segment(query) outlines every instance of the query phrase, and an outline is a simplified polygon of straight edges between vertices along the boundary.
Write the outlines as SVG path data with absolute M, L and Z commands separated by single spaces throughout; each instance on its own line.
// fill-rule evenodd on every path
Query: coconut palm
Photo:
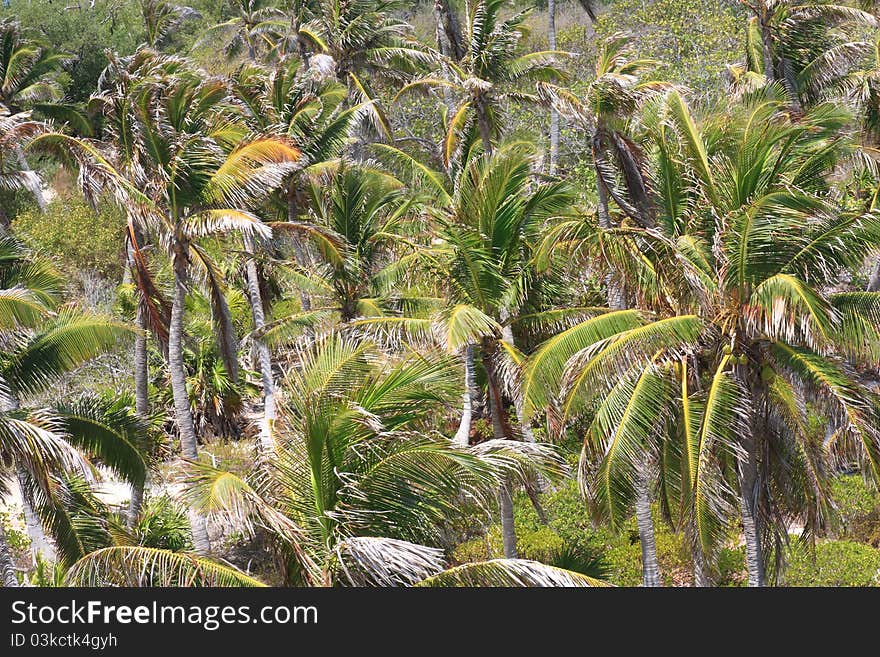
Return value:
M 255 132 L 282 134 L 297 144 L 301 154 L 282 186 L 279 221 L 269 212 L 267 218 L 276 233 L 291 234 L 295 260 L 300 268 L 307 267 L 308 261 L 303 235 L 318 235 L 314 226 L 303 219 L 306 180 L 332 166 L 347 140 L 354 119 L 360 111 L 358 107 L 342 109 L 347 93 L 346 87 L 334 81 L 319 81 L 307 71 L 300 72 L 297 60 L 287 59 L 271 69 L 255 66 L 244 67 L 236 75 L 233 82 L 233 92 L 246 108 L 246 120 Z M 265 270 L 265 258 L 258 254 L 252 239 L 244 237 L 246 260 L 245 266 L 246 282 L 254 319 L 255 336 L 265 331 L 267 300 L 262 298 L 262 274 Z M 265 447 L 272 446 L 271 424 L 274 420 L 274 384 L 269 346 L 261 337 L 255 337 L 263 384 L 264 409 L 261 436 Z M 301 311 L 311 311 L 311 295 L 302 288 L 300 292 Z M 264 255 L 281 257 L 279 244 L 261 244 Z
M 665 262 L 682 262 L 685 292 L 677 313 L 655 318 L 631 309 L 602 314 L 549 340 L 531 359 L 525 383 L 527 399 L 544 407 L 555 376 L 562 382 L 556 393 L 563 417 L 575 415 L 592 399 L 599 403 L 586 441 L 602 448 L 602 462 L 589 483 L 592 496 L 613 516 L 623 517 L 635 503 L 636 481 L 644 475 L 644 448 L 661 453 L 666 426 L 677 426 L 681 442 L 682 478 L 696 547 L 710 563 L 723 537 L 733 489 L 737 491 L 751 585 L 764 585 L 766 550 L 787 540 L 787 521 L 796 516 L 814 531 L 828 518 L 828 496 L 820 450 L 805 425 L 807 403 L 819 404 L 837 418 L 834 440 L 859 447 L 869 469 L 878 474 L 877 396 L 856 380 L 843 359 L 876 351 L 876 294 L 830 292 L 824 284 L 838 272 L 861 261 L 877 247 L 878 217 L 841 212 L 826 196 L 827 180 L 836 160 L 838 130 L 846 118 L 827 106 L 818 107 L 795 124 L 784 112 L 784 103 L 762 95 L 704 128 L 712 135 L 701 132 L 677 92 L 668 98 L 666 122 L 674 136 L 659 152 L 661 170 L 684 164 L 676 173 L 695 187 L 669 189 L 677 198 L 661 204 L 670 213 L 660 219 L 666 235 L 632 228 L 654 243 Z
M 61 97 L 61 88 L 55 77 L 65 58 L 62 54 L 53 51 L 47 44 L 25 35 L 19 23 L 5 18 L 0 23 L 0 105 L 13 115 L 34 107 L 47 109 Z M 18 169 L 30 175 L 31 170 L 23 150 L 19 147 L 13 147 L 13 153 L 18 162 Z M 44 210 L 46 204 L 38 179 L 35 184 L 30 184 L 28 188 L 32 191 L 40 209 Z
M 0 239 L 0 319 L 4 351 L 0 364 L 0 387 L 3 397 L 1 418 L 3 442 L 1 449 L 3 454 L 2 486 L 6 492 L 9 481 L 14 479 L 21 489 L 29 530 L 39 543 L 45 543 L 38 515 L 39 500 L 50 493 L 50 478 L 57 472 L 82 470 L 86 464 L 71 443 L 77 440 L 59 425 L 55 415 L 43 409 L 22 407 L 22 403 L 44 391 L 61 376 L 113 346 L 129 329 L 106 318 L 81 313 L 72 308 L 60 307 L 61 277 L 46 260 L 34 254 L 16 240 L 8 236 Z M 113 461 L 119 453 L 109 441 L 97 440 L 91 444 L 95 451 Z M 0 546 L 0 555 L 9 554 L 5 546 Z M 7 564 L 3 564 L 4 574 L 11 572 Z M 8 576 L 5 583 L 15 585 Z
M 550 450 L 537 446 L 518 449 L 496 441 L 472 448 L 457 448 L 427 432 L 425 417 L 447 400 L 456 380 L 447 355 L 428 353 L 391 360 L 372 343 L 330 334 L 300 353 L 298 366 L 289 371 L 284 384 L 290 394 L 280 422 L 277 454 L 248 479 L 198 463 L 191 466 L 188 502 L 250 531 L 263 526 L 286 558 L 286 579 L 296 583 L 367 586 L 500 584 L 509 585 L 596 585 L 594 580 L 532 562 L 500 560 L 446 570 L 441 551 L 421 543 L 436 543 L 440 525 L 464 499 L 484 506 L 503 476 L 521 476 L 524 467 L 539 467 L 549 474 L 558 473 L 561 463 Z M 85 558 L 71 571 L 74 581 L 141 581 L 144 562 L 170 556 L 122 549 Z M 164 580 L 167 567 L 149 569 Z
M 529 13 L 528 9 L 503 20 L 500 14 L 504 4 L 503 0 L 480 0 L 473 5 L 469 16 L 465 41 L 466 54 L 460 61 L 444 60 L 442 69 L 438 73 L 418 78 L 407 84 L 398 92 L 398 96 L 416 88 L 449 88 L 460 95 L 461 99 L 448 122 L 443 150 L 444 162 L 447 166 L 468 131 L 467 126 L 471 123 L 476 126 L 484 151 L 491 152 L 504 126 L 504 109 L 507 102 L 537 103 L 536 95 L 523 91 L 519 85 L 527 81 L 560 79 L 564 76 L 556 61 L 562 54 L 550 51 L 519 54 L 521 39 L 526 32 L 525 21 Z M 471 145 L 465 142 L 465 149 Z
M 233 17 L 206 30 L 194 44 L 194 48 L 210 45 L 212 49 L 216 47 L 218 41 L 222 43 L 221 50 L 230 58 L 237 56 L 246 51 L 249 61 L 256 61 L 258 56 L 272 51 L 287 29 L 288 21 L 283 11 L 262 0 L 232 0 L 231 4 L 235 13 Z
M 515 382 L 521 356 L 513 342 L 513 328 L 527 313 L 530 320 L 537 323 L 542 314 L 526 311 L 530 292 L 538 286 L 530 255 L 545 221 L 567 211 L 573 200 L 572 191 L 563 183 L 550 183 L 531 187 L 532 158 L 522 145 L 514 144 L 501 149 L 493 156 L 474 157 L 461 174 L 447 208 L 439 214 L 438 242 L 425 262 L 431 270 L 448 280 L 444 294 L 449 305 L 433 317 L 423 319 L 399 318 L 364 320 L 363 325 L 400 325 L 412 333 L 438 332 L 443 335 L 442 346 L 450 352 L 463 354 L 465 369 L 465 407 L 455 444 L 464 446 L 468 444 L 475 359 L 478 354 L 487 381 L 489 414 L 495 440 L 510 440 L 516 437 L 508 415 L 510 399 L 516 408 L 521 431 L 526 435 L 530 430 L 520 411 L 521 405 Z M 516 557 L 516 543 L 510 487 L 503 486 L 500 495 L 505 558 Z
M 234 380 L 237 374 L 236 338 L 223 289 L 221 272 L 197 240 L 230 232 L 266 237 L 271 233 L 247 208 L 282 183 L 286 163 L 294 161 L 300 152 L 286 140 L 268 136 L 250 136 L 230 102 L 226 82 L 190 68 L 183 60 L 162 60 L 156 76 L 137 86 L 137 105 L 127 108 L 127 118 L 136 122 L 126 136 L 135 135 L 139 169 L 137 178 L 126 177 L 126 171 L 117 171 L 92 144 L 55 133 L 41 137 L 41 144 L 62 144 L 110 184 L 130 215 L 138 214 L 144 228 L 155 232 L 168 251 L 172 263 L 174 290 L 168 329 L 168 360 L 175 410 L 183 457 L 197 459 L 197 438 L 186 383 L 183 342 L 185 305 L 193 262 L 210 292 L 224 364 Z M 203 521 L 194 523 L 196 550 L 207 553 L 210 549 Z M 155 59 L 153 54 L 141 50 L 134 58 Z M 87 179 L 98 186 L 94 174 Z
M 870 44 L 855 40 L 847 32 L 846 27 L 877 27 L 878 21 L 872 14 L 857 8 L 824 0 L 801 2 L 790 0 L 742 0 L 752 15 L 748 25 L 746 43 L 748 69 L 764 75 L 768 82 L 782 84 L 793 106 L 798 108 L 816 101 L 828 87 L 839 80 L 870 51 Z

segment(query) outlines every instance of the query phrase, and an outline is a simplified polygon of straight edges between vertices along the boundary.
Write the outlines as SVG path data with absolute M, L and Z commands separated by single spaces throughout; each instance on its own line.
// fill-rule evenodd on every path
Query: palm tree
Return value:
M 515 436 L 508 415 L 509 399 L 513 400 L 523 434 L 527 436 L 530 432 L 515 385 L 515 376 L 521 357 L 514 344 L 512 326 L 520 320 L 531 289 L 537 286 L 530 256 L 545 221 L 566 212 L 573 200 L 571 189 L 563 183 L 550 183 L 532 186 L 531 173 L 532 159 L 521 145 L 515 144 L 501 149 L 491 156 L 474 157 L 462 172 L 448 206 L 439 216 L 439 241 L 427 261 L 431 270 L 449 280 L 445 292 L 449 306 L 435 318 L 413 319 L 366 320 L 364 324 L 401 323 L 411 332 L 430 332 L 430 325 L 439 324 L 445 348 L 451 352 L 464 351 L 465 377 L 465 408 L 455 443 L 465 447 L 468 441 L 475 356 L 478 352 L 487 383 L 489 415 L 495 440 L 511 440 Z M 500 491 L 502 528 L 505 558 L 517 556 L 511 490 L 506 484 Z M 529 318 L 537 323 L 542 313 L 529 313 Z
M 656 224 L 656 212 L 649 177 L 643 166 L 645 157 L 641 147 L 633 136 L 633 124 L 637 111 L 651 98 L 668 86 L 660 81 L 642 81 L 641 77 L 655 62 L 632 58 L 630 37 L 615 34 L 600 45 L 596 67 L 596 76 L 589 86 L 583 101 L 569 91 L 539 82 L 539 92 L 551 105 L 584 125 L 589 130 L 597 188 L 599 226 L 608 230 L 619 223 L 612 215 L 612 199 L 628 220 L 648 229 Z M 636 512 L 643 555 L 644 585 L 659 586 L 660 582 L 650 504 L 648 465 L 643 463 L 640 478 L 635 481 Z M 627 293 L 619 273 L 611 267 L 605 280 L 608 309 L 623 310 L 627 305 Z
M 702 134 L 677 92 L 669 94 L 665 116 L 671 139 L 658 149 L 659 167 L 693 188 L 667 187 L 661 234 L 635 227 L 647 243 L 658 244 L 659 262 L 678 262 L 683 271 L 678 288 L 678 313 L 658 318 L 632 310 L 602 314 L 551 339 L 532 357 L 524 386 L 530 403 L 543 408 L 556 376 L 563 382 L 557 394 L 565 418 L 579 411 L 592 400 L 600 402 L 588 436 L 606 447 L 592 492 L 612 516 L 630 508 L 646 444 L 657 452 L 666 426 L 679 425 L 683 480 L 696 548 L 710 561 L 726 529 L 725 515 L 734 487 L 738 490 L 750 585 L 764 585 L 766 550 L 787 539 L 787 518 L 800 517 L 811 531 L 820 527 L 827 516 L 827 491 L 818 448 L 805 425 L 807 403 L 817 404 L 837 417 L 835 440 L 857 442 L 871 472 L 878 474 L 877 396 L 856 380 L 843 359 L 877 349 L 876 293 L 831 293 L 824 284 L 839 271 L 860 262 L 877 247 L 877 216 L 840 212 L 825 195 L 839 145 L 837 131 L 846 119 L 830 107 L 820 106 L 795 123 L 784 111 L 784 104 L 763 95 L 709 125 L 712 135 Z
M 61 97 L 61 88 L 53 76 L 60 68 L 65 58 L 62 54 L 54 52 L 48 45 L 38 40 L 26 37 L 18 23 L 12 20 L 6 19 L 0 21 L 0 103 L 10 114 L 15 115 L 27 109 L 46 107 Z M 19 147 L 14 147 L 13 152 L 18 162 L 18 168 L 27 174 L 31 171 L 23 150 Z M 28 187 L 32 192 L 40 209 L 44 210 L 46 205 L 38 179 Z
M 197 459 L 197 437 L 186 384 L 183 342 L 185 304 L 190 282 L 190 263 L 195 263 L 207 284 L 211 297 L 224 364 L 234 380 L 237 375 L 236 339 L 225 297 L 219 270 L 197 240 L 230 232 L 266 237 L 271 231 L 246 208 L 282 183 L 286 164 L 295 160 L 300 152 L 286 140 L 268 136 L 250 137 L 230 104 L 226 83 L 189 67 L 183 59 L 167 60 L 143 50 L 135 54 L 134 61 L 157 61 L 155 76 L 138 85 L 137 105 L 128 108 L 126 116 L 137 128 L 125 134 L 135 138 L 132 148 L 138 152 L 140 178 L 126 179 L 126 171 L 116 171 L 91 143 L 55 134 L 43 137 L 42 142 L 65 144 L 84 163 L 104 175 L 131 216 L 138 215 L 144 228 L 156 231 L 169 250 L 175 283 L 168 329 L 168 359 L 175 410 L 183 457 Z M 207 553 L 210 547 L 204 522 L 197 519 L 193 522 L 197 552 Z
M 6 347 L 0 362 L 0 388 L 3 396 L 0 417 L 1 450 L 3 454 L 2 485 L 5 491 L 10 479 L 15 479 L 21 490 L 29 532 L 36 539 L 35 549 L 47 546 L 37 513 L 40 509 L 39 500 L 50 494 L 50 478 L 55 472 L 74 471 L 85 466 L 82 457 L 66 439 L 76 440 L 59 426 L 51 413 L 41 409 L 22 409 L 22 400 L 45 391 L 59 377 L 113 346 L 129 330 L 123 325 L 105 318 L 81 313 L 72 308 L 59 308 L 60 276 L 48 262 L 31 252 L 15 239 L 7 236 L 0 239 L 0 330 Z M 101 440 L 93 442 L 94 449 L 108 456 L 114 447 Z M 7 558 L 8 546 L 0 544 L 0 557 Z M 1 565 L 5 575 L 9 574 L 11 566 L 5 563 Z M 16 585 L 6 576 L 6 585 Z
M 288 25 L 288 20 L 282 10 L 261 0 L 231 0 L 235 15 L 228 20 L 211 27 L 195 42 L 194 48 L 205 46 L 216 47 L 218 40 L 222 43 L 222 51 L 231 59 L 246 50 L 248 61 L 256 61 L 259 54 L 271 52 L 282 37 Z
M 753 15 L 749 22 L 746 41 L 748 70 L 763 74 L 769 83 L 779 83 L 784 87 L 790 102 L 797 109 L 816 101 L 829 86 L 844 76 L 848 68 L 859 61 L 870 49 L 869 44 L 851 40 L 844 30 L 838 29 L 843 26 L 876 27 L 879 21 L 871 14 L 853 7 L 824 0 L 797 3 L 793 0 L 741 0 Z
M 556 174 L 558 163 L 559 139 L 559 113 L 555 107 L 551 107 L 550 144 L 548 172 L 551 176 Z M 551 51 L 557 51 L 556 10 L 557 5 L 556 0 L 548 0 L 547 8 L 548 18 L 548 44 Z M 597 22 L 596 8 L 599 3 L 595 0 L 579 0 L 579 3 L 587 14 L 593 24 Z
M 402 87 L 397 96 L 414 89 L 424 87 L 438 87 L 452 89 L 462 97 L 448 123 L 444 147 L 444 162 L 448 165 L 467 130 L 469 122 L 475 122 L 485 152 L 491 153 L 495 142 L 502 131 L 505 103 L 512 102 L 537 103 L 537 97 L 521 90 L 517 85 L 527 81 L 560 79 L 565 77 L 555 61 L 560 54 L 552 51 L 518 54 L 520 41 L 526 29 L 523 25 L 530 11 L 520 12 L 505 20 L 500 15 L 504 0 L 479 0 L 472 8 L 468 21 L 465 43 L 466 53 L 460 61 L 444 60 L 442 70 L 437 74 L 418 78 Z
M 0 192 L 12 192 L 23 188 L 33 194 L 38 199 L 42 193 L 39 176 L 29 169 L 21 166 L 20 150 L 20 144 L 39 132 L 43 129 L 43 124 L 31 120 L 28 113 L 10 114 L 7 108 L 0 104 Z M 4 209 L 0 206 L 0 225 L 5 229 L 9 229 L 10 219 Z
M 438 542 L 440 525 L 453 514 L 463 498 L 485 505 L 502 477 L 521 476 L 524 467 L 539 467 L 549 475 L 559 474 L 561 463 L 552 451 L 538 446 L 517 450 L 510 443 L 493 441 L 471 448 L 458 448 L 425 432 L 425 420 L 438 405 L 447 402 L 456 376 L 448 357 L 431 352 L 392 360 L 369 342 L 329 334 L 299 354 L 299 364 L 287 373 L 288 404 L 280 420 L 278 453 L 248 479 L 201 464 L 192 464 L 188 501 L 203 511 L 250 530 L 262 526 L 275 538 L 287 564 L 285 576 L 292 583 L 369 586 L 412 585 L 437 586 L 487 584 L 505 585 L 598 584 L 593 580 L 528 561 L 494 561 L 446 570 L 441 550 L 425 545 Z M 131 550 L 120 549 L 83 559 L 72 571 L 74 581 L 127 581 L 135 584 L 143 576 L 133 575 L 147 559 L 171 558 L 165 554 L 139 554 Z M 119 570 L 108 572 L 110 562 Z

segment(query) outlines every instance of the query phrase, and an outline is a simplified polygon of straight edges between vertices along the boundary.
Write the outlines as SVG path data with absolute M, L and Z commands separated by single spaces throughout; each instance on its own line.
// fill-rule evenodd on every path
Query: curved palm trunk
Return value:
M 559 130 L 559 115 L 555 108 L 551 107 L 550 114 L 550 140 L 549 163 L 548 171 L 551 176 L 556 174 L 558 162 L 559 142 L 560 137 Z M 557 48 L 556 31 L 555 17 L 556 19 L 556 0 L 548 0 L 548 27 L 549 49 L 554 52 Z
M 765 585 L 764 567 L 760 534 L 756 513 L 757 483 L 757 464 L 754 449 L 749 448 L 745 457 L 740 463 L 740 499 L 748 576 L 748 587 L 761 587 Z
M 180 436 L 182 456 L 193 461 L 198 458 L 196 434 L 186 386 L 186 379 L 183 358 L 183 327 L 184 311 L 188 282 L 188 244 L 184 243 L 176 246 L 174 251 L 173 264 L 175 280 L 175 286 L 169 330 L 169 366 L 176 419 Z M 199 554 L 208 555 L 211 549 L 205 518 L 190 510 L 189 516 L 192 527 L 194 550 Z
M 16 576 L 14 563 L 11 554 L 3 525 L 0 522 L 0 575 L 4 587 L 10 588 L 20 586 Z
M 465 447 L 469 444 L 469 440 L 472 420 L 474 400 L 476 396 L 475 366 L 474 357 L 474 345 L 470 344 L 465 349 L 463 356 L 464 366 L 464 380 L 463 407 L 461 420 L 457 431 L 453 439 L 453 444 L 458 447 Z
M 274 450 L 274 443 L 273 430 L 276 417 L 275 402 L 275 387 L 273 377 L 271 356 L 269 348 L 262 339 L 256 339 L 256 345 L 262 381 L 264 408 L 260 428 L 259 442 L 261 451 L 265 455 L 271 454 Z M 248 234 L 243 237 L 245 251 L 247 255 L 246 274 L 248 293 L 254 322 L 255 330 L 260 331 L 265 325 L 265 319 L 256 264 L 253 256 L 254 252 L 253 240 Z
M 509 439 L 510 434 L 506 420 L 504 406 L 497 380 L 494 363 L 494 356 L 498 346 L 488 338 L 483 341 L 483 364 L 486 371 L 490 413 L 493 432 L 493 437 L 498 440 Z M 516 538 L 511 481 L 506 481 L 500 486 L 499 495 L 501 524 L 504 558 L 517 558 Z
M 660 576 L 651 508 L 649 481 L 647 474 L 643 473 L 637 478 L 636 487 L 635 511 L 642 555 L 643 579 L 643 587 L 662 587 Z
M 595 163 L 595 171 L 597 178 L 597 194 L 598 198 L 597 211 L 599 227 L 608 229 L 612 227 L 610 211 L 610 195 L 603 179 L 599 166 Z M 609 272 L 605 278 L 608 306 L 612 310 L 625 310 L 625 292 L 618 278 L 613 272 Z M 598 162 L 598 152 L 599 146 L 598 130 L 592 139 L 592 147 L 594 163 Z

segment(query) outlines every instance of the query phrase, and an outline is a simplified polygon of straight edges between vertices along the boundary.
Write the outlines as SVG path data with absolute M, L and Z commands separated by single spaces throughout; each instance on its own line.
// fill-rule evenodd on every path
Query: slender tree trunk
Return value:
M 505 415 L 505 411 L 498 384 L 493 359 L 498 346 L 488 339 L 484 339 L 482 352 L 484 368 L 486 372 L 489 402 L 489 407 L 494 438 L 498 440 L 511 439 Z M 499 493 L 502 539 L 505 558 L 517 558 L 516 544 L 517 542 L 515 529 L 511 482 L 507 480 L 500 488 Z
M 485 100 L 479 95 L 474 101 L 474 105 L 477 116 L 477 121 L 483 147 L 484 151 L 487 155 L 491 156 L 494 150 L 491 139 L 491 128 L 487 111 L 485 107 Z
M 299 208 L 296 185 L 296 181 L 293 177 L 288 184 L 287 192 L 288 214 L 288 221 L 292 223 L 298 221 L 299 212 Z M 300 267 L 305 267 L 307 264 L 306 256 L 299 237 L 293 236 L 293 245 L 295 260 Z M 307 291 L 300 289 L 301 308 L 303 312 L 311 311 L 311 300 Z
M 22 467 L 16 467 L 16 476 L 19 487 L 27 532 L 31 542 L 30 549 L 32 564 L 36 564 L 38 555 L 44 554 L 54 561 L 55 555 L 54 550 L 46 535 L 39 518 L 29 501 L 26 493 L 27 473 Z M 7 412 L 18 410 L 20 406 L 19 400 L 14 392 L 7 392 L 2 402 L 2 409 Z
M 144 304 L 139 302 L 137 308 L 136 321 L 140 332 L 135 336 L 134 355 L 135 404 L 136 415 L 143 420 L 147 420 L 149 416 L 148 353 L 147 336 L 148 324 L 148 314 Z M 131 484 L 131 495 L 129 504 L 127 521 L 129 527 L 134 527 L 140 516 L 143 504 L 146 481 Z M 131 266 L 131 245 L 129 245 L 129 262 Z
M 514 513 L 511 486 L 510 481 L 503 483 L 499 491 L 502 535 L 503 553 L 505 559 L 513 559 L 517 558 L 517 538 L 515 530 Z
M 606 229 L 611 228 L 612 224 L 610 212 L 610 196 L 597 163 L 595 169 L 597 180 L 597 193 L 598 199 L 597 210 L 599 226 Z M 624 287 L 614 272 L 609 272 L 605 278 L 606 288 L 609 308 L 613 310 L 622 310 L 626 308 Z M 598 158 L 598 136 L 593 136 L 593 147 L 594 163 Z
M 743 530 L 746 552 L 746 562 L 748 573 L 748 586 L 753 587 L 762 587 L 765 583 L 764 565 L 762 552 L 760 532 L 756 514 L 757 484 L 757 464 L 753 446 L 749 446 L 746 456 L 740 461 L 740 496 Z
M 32 191 L 40 212 L 45 212 L 47 207 L 45 199 L 39 179 L 35 187 Z M 28 172 L 32 171 L 27 161 L 24 151 L 19 147 L 15 147 L 14 151 L 20 168 L 23 171 Z
M 875 292 L 880 291 L 880 257 L 875 262 L 874 266 L 870 275 L 869 281 L 867 289 L 868 292 Z
M 434 6 L 434 12 L 436 23 L 436 38 L 438 50 L 443 57 L 448 58 L 453 58 L 452 47 L 445 29 L 443 11 L 442 0 L 438 0 Z M 451 89 L 443 85 L 442 90 L 445 105 L 450 113 L 450 117 L 455 108 L 455 104 Z M 449 76 L 448 66 L 445 60 L 441 62 L 441 68 L 446 78 L 450 77 Z
M 434 7 L 435 14 L 437 18 L 438 25 L 442 30 L 448 48 L 448 52 L 442 53 L 457 61 L 461 60 L 466 55 L 466 49 L 462 37 L 461 30 L 457 15 L 450 5 L 448 0 L 436 0 Z
M 27 474 L 20 467 L 17 474 L 21 495 L 26 528 L 31 542 L 30 551 L 33 564 L 35 565 L 41 555 L 54 562 L 56 556 L 54 548 L 46 535 L 39 517 L 25 494 Z
M 712 583 L 709 577 L 704 555 L 698 538 L 692 541 L 693 544 L 692 551 L 694 587 L 711 587 Z
M 256 344 L 263 388 L 264 409 L 260 427 L 260 448 L 265 456 L 274 452 L 274 440 L 273 433 L 276 416 L 275 403 L 275 387 L 273 377 L 271 355 L 268 345 L 259 337 Z M 256 263 L 254 256 L 254 244 L 251 236 L 244 235 L 244 246 L 247 256 L 246 273 L 248 292 L 256 331 L 260 331 L 265 325 L 265 319 Z
M 169 364 L 176 419 L 180 436 L 181 451 L 184 458 L 195 461 L 198 457 L 196 433 L 186 386 L 186 378 L 183 357 L 183 325 L 185 302 L 188 284 L 188 244 L 184 243 L 177 245 L 174 251 L 173 264 L 175 279 L 175 286 L 169 330 Z M 208 555 L 211 549 L 205 518 L 190 510 L 189 516 L 192 527 L 194 550 L 199 554 Z
M 457 431 L 453 440 L 454 445 L 460 447 L 465 447 L 469 444 L 469 440 L 472 420 L 476 386 L 475 376 L 474 345 L 470 344 L 465 348 L 463 356 L 464 366 L 464 385 L 462 417 Z
M 647 468 L 639 475 L 636 484 L 636 491 L 635 510 L 642 555 L 643 583 L 644 587 L 658 587 L 662 586 L 659 569 L 651 507 L 649 480 Z
M 559 115 L 555 108 L 551 107 L 550 114 L 550 140 L 549 163 L 548 171 L 551 176 L 556 175 L 558 162 L 560 133 L 559 135 Z M 553 51 L 557 50 L 556 27 L 555 21 L 556 15 L 556 0 L 548 0 L 548 26 L 549 48 Z
M 15 573 L 15 567 L 2 522 L 0 522 L 0 575 L 2 579 L 3 586 L 8 588 L 19 587 L 19 583 Z

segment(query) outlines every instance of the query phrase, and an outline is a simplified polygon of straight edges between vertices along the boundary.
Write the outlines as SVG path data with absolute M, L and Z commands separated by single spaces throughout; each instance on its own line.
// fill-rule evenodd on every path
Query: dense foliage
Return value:
M 4 585 L 617 586 L 870 586 L 880 584 L 880 207 L 880 16 L 872 3 L 823 0 L 619 0 L 542 3 L 496 0 L 271 0 L 91 2 L 60 10 L 47 0 L 9 0 L 0 10 L 0 569 Z

